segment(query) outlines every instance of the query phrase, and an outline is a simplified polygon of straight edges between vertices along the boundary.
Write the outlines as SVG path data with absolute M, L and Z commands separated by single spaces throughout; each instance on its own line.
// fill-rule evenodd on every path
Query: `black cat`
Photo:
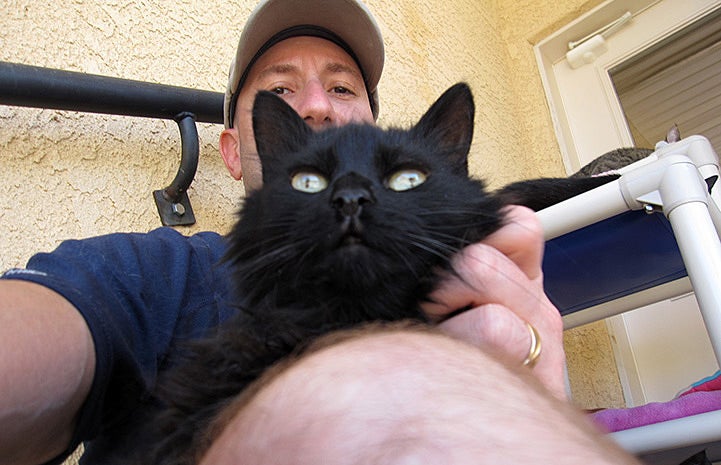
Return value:
M 372 321 L 425 320 L 418 305 L 435 287 L 438 268 L 448 268 L 450 258 L 464 246 L 481 240 L 504 224 L 501 208 L 508 202 L 528 204 L 521 187 L 491 195 L 481 181 L 468 178 L 467 159 L 474 128 L 474 103 L 468 86 L 458 83 L 443 94 L 414 127 L 407 129 L 385 129 L 356 124 L 314 133 L 290 107 L 272 93 L 259 92 L 253 108 L 253 126 L 263 170 L 263 187 L 249 196 L 229 237 L 230 245 L 226 258 L 233 266 L 238 306 L 237 316 L 222 325 L 215 334 L 192 345 L 187 358 L 163 382 L 157 398 L 167 407 L 152 423 L 153 432 L 148 434 L 153 450 L 140 455 L 144 464 L 195 464 L 208 446 L 204 431 L 221 409 L 269 366 L 324 333 Z M 553 198 L 543 198 L 544 205 L 553 203 L 609 181 L 580 178 L 554 190 Z

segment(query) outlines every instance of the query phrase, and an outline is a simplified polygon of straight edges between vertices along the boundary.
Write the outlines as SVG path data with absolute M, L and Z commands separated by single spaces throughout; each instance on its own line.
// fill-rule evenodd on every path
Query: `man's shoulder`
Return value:
M 206 249 L 222 253 L 226 250 L 226 238 L 217 232 L 209 231 L 196 232 L 191 235 L 186 235 L 170 227 L 161 227 L 144 234 L 140 233 L 134 235 L 134 239 L 142 241 L 145 240 L 150 242 L 157 241 L 167 242 L 177 244 L 181 244 L 185 243 L 189 247 L 195 249 Z
M 84 243 L 88 246 L 94 248 L 113 248 L 120 249 L 131 248 L 140 255 L 154 254 L 159 252 L 165 254 L 170 252 L 181 253 L 199 253 L 219 258 L 226 250 L 226 238 L 219 233 L 210 231 L 197 232 L 191 235 L 186 235 L 177 230 L 170 227 L 161 227 L 145 233 L 114 233 L 78 241 L 80 244 Z

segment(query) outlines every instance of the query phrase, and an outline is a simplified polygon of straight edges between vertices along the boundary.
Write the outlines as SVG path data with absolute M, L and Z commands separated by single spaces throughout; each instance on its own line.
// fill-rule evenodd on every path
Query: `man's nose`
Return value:
M 303 88 L 300 105 L 297 110 L 299 114 L 312 129 L 320 129 L 326 127 L 335 123 L 335 113 L 330 97 L 321 84 L 317 82 L 310 82 Z

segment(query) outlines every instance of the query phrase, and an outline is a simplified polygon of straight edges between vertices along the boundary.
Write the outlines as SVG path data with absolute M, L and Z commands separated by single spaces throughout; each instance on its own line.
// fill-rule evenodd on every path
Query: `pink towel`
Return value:
M 718 371 L 711 376 L 703 379 L 698 382 L 691 385 L 685 390 L 678 395 L 682 396 L 690 394 L 694 392 L 707 391 L 721 391 L 721 371 Z
M 716 410 L 721 410 L 721 376 L 717 374 L 698 383 L 682 393 L 676 398 L 668 402 L 658 403 L 651 403 L 641 406 L 624 409 L 611 409 L 599 411 L 592 414 L 592 418 L 606 430 L 610 432 L 618 431 L 684 417 Z

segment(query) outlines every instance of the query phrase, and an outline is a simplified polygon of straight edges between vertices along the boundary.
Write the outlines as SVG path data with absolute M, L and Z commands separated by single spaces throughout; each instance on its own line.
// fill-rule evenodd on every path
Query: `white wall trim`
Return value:
M 699 0 L 692 2 L 679 2 L 675 0 L 608 0 L 542 40 L 533 47 L 564 164 L 568 173 L 574 172 L 589 161 L 607 150 L 631 145 L 633 140 L 609 74 L 611 69 L 641 53 L 686 26 L 721 6 L 721 0 Z M 608 51 L 589 64 L 572 71 L 577 81 L 583 82 L 590 90 L 568 92 L 566 83 L 572 70 L 565 59 L 569 41 L 576 40 L 589 34 L 623 15 L 628 10 L 634 15 L 630 23 L 607 40 Z M 623 316 L 607 319 L 624 396 L 629 405 L 639 405 L 648 401 L 636 361 L 628 328 Z M 573 106 L 592 108 L 597 128 L 588 116 L 576 117 Z

